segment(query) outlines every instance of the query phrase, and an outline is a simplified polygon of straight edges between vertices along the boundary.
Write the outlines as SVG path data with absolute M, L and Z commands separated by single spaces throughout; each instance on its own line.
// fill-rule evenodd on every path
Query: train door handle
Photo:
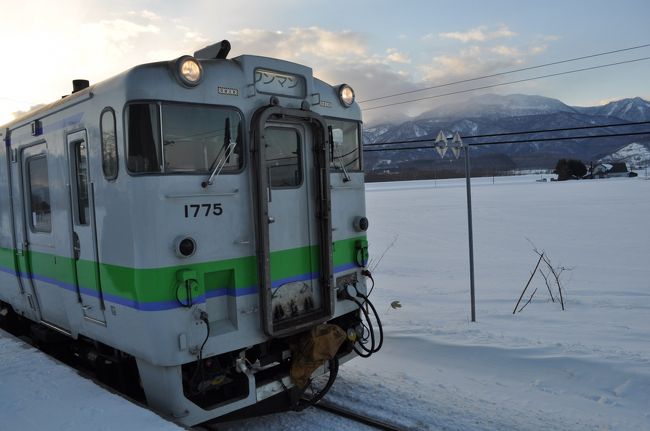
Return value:
M 82 307 L 81 307 L 84 311 L 88 311 L 88 310 L 92 309 L 92 306 L 90 305 L 82 305 Z
M 270 216 L 268 218 L 268 223 L 270 224 L 275 222 L 275 218 Z

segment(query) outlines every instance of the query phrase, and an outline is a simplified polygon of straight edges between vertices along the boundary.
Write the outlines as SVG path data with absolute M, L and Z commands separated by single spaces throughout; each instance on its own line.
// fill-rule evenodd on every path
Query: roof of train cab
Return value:
M 199 59 L 203 72 L 203 77 L 196 86 L 190 87 L 185 85 L 178 79 L 175 64 L 179 59 L 169 61 L 139 65 L 116 77 L 124 88 L 126 101 L 145 100 L 160 100 L 210 104 L 226 106 L 235 106 L 246 113 L 251 113 L 262 106 L 269 105 L 271 97 L 277 97 L 283 107 L 301 109 L 303 101 L 308 101 L 311 110 L 325 116 L 347 118 L 361 121 L 361 110 L 356 102 L 346 108 L 339 100 L 338 85 L 332 86 L 313 76 L 313 72 L 310 67 L 279 59 L 250 55 L 242 55 L 231 59 Z M 302 91 L 290 94 L 278 86 L 270 89 L 262 88 L 263 83 L 272 80 L 275 73 L 275 79 L 295 79 L 302 82 Z

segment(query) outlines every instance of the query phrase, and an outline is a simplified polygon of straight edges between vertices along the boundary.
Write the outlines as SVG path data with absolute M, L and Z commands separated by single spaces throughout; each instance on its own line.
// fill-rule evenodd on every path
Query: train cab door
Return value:
M 28 280 L 25 284 L 30 307 L 40 310 L 41 322 L 67 334 L 70 326 L 64 304 L 67 293 L 56 280 L 60 261 L 56 258 L 55 227 L 53 221 L 50 178 L 52 177 L 50 156 L 47 150 L 47 144 L 43 142 L 24 147 L 20 153 L 21 182 L 24 200 L 23 205 L 23 241 L 17 252 L 21 262 L 19 266 L 23 272 L 22 276 Z M 17 236 L 17 242 L 20 243 L 21 236 Z M 30 290 L 34 293 L 34 298 L 30 294 Z
M 100 277 L 94 197 L 94 188 L 89 167 L 88 146 L 86 130 L 81 130 L 67 135 L 67 149 L 69 165 L 70 185 L 70 207 L 71 236 L 70 241 L 72 248 L 73 262 L 72 266 L 73 278 L 85 319 L 105 326 L 104 303 Z
M 331 275 L 331 222 L 329 216 L 329 179 L 323 127 L 314 128 L 313 123 L 299 120 L 292 121 L 284 117 L 282 121 L 269 118 L 261 124 L 256 139 L 257 153 L 258 211 L 258 253 L 260 269 L 262 310 L 265 331 L 271 335 L 284 335 L 298 331 L 328 319 L 332 314 Z M 317 140 L 315 130 L 319 131 Z

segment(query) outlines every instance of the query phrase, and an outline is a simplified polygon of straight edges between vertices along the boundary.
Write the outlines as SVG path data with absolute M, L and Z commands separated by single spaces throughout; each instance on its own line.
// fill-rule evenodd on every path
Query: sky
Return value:
M 38 104 L 51 102 L 70 92 L 72 79 L 83 78 L 97 83 L 141 63 L 173 59 L 225 38 L 232 42 L 231 57 L 244 54 L 273 56 L 313 67 L 315 76 L 332 84 L 347 83 L 355 89 L 358 101 L 603 52 L 650 44 L 650 2 L 646 0 L 573 0 L 519 1 L 440 0 L 436 1 L 332 0 L 216 1 L 92 0 L 30 1 L 0 0 L 0 49 L 5 66 L 0 69 L 0 125 Z M 650 98 L 650 60 L 531 81 L 382 108 L 376 106 L 616 62 L 650 57 L 650 46 L 639 49 L 425 91 L 379 101 L 361 103 L 366 123 L 398 120 L 417 115 L 445 103 L 484 93 L 513 94 L 536 94 L 557 98 L 570 105 L 592 106 L 627 97 Z

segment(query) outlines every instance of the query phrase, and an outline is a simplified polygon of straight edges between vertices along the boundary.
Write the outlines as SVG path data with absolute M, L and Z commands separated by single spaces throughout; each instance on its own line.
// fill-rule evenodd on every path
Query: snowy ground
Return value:
M 371 298 L 382 315 L 386 335 L 384 349 L 369 359 L 356 359 L 342 366 L 328 400 L 420 430 L 650 430 L 650 421 L 650 209 L 650 181 L 637 178 L 541 183 L 531 176 L 473 179 L 477 322 L 469 322 L 469 288 L 465 191 L 463 180 L 430 181 L 372 184 L 367 186 L 367 211 L 371 227 L 369 234 L 376 286 Z M 10 340 L 0 337 L 0 429 L 83 429 L 158 430 L 177 428 L 146 412 L 76 376 L 74 372 L 58 364 L 51 373 L 42 371 L 47 359 Z M 371 429 L 314 409 L 299 413 L 279 414 L 220 426 L 218 430 L 364 430 Z M 573 268 L 563 274 L 566 310 L 551 302 L 543 280 L 536 276 L 528 292 L 538 289 L 531 303 L 517 316 L 511 311 L 537 260 L 530 242 L 548 254 L 554 264 Z M 393 309 L 389 303 L 398 300 L 403 308 Z M 20 384 L 15 383 L 15 375 L 23 376 Z M 110 424 L 97 418 L 111 417 Z
M 650 430 L 650 182 L 639 178 L 537 183 L 538 175 L 521 177 L 473 179 L 477 322 L 470 323 L 467 230 L 464 180 L 455 180 L 368 184 L 367 211 L 371 224 L 369 236 L 372 255 L 386 254 L 374 270 L 377 285 L 371 297 L 383 317 L 387 337 L 383 350 L 368 360 L 357 359 L 343 366 L 328 399 L 418 429 L 441 430 Z M 274 416 L 229 424 L 224 430 L 346 430 L 369 429 L 312 409 L 306 412 Z M 530 242 L 548 253 L 553 264 L 574 268 L 563 273 L 566 311 L 551 301 L 542 277 L 534 277 L 530 290 L 538 289 L 532 302 L 517 316 L 511 312 L 537 260 Z M 398 299 L 403 308 L 393 309 L 389 303 Z
M 152 412 L 136 405 L 118 395 L 111 393 L 79 375 L 72 369 L 56 361 L 0 329 L 0 431 L 67 431 L 91 429 L 97 431 L 129 430 L 156 431 L 181 431 L 181 428 L 163 419 Z

